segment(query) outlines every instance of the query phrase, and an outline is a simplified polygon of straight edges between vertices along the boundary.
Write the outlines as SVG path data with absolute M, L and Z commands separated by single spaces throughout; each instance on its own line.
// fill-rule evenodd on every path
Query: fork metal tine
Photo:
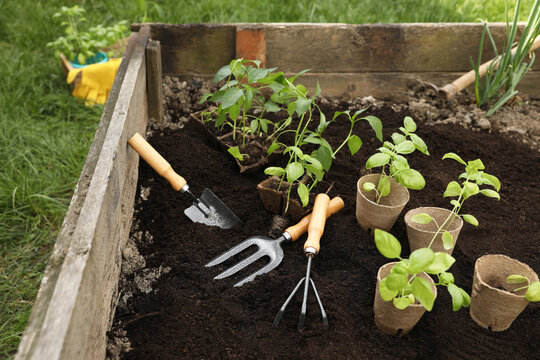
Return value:
M 261 251 L 257 251 L 257 252 L 251 255 L 245 259 L 239 262 L 230 268 L 223 272 L 217 275 L 214 279 L 222 279 L 232 275 L 236 273 L 249 265 L 265 255 L 265 253 Z
M 239 282 L 234 285 L 236 287 L 241 286 L 244 284 L 253 280 L 259 275 L 269 272 L 279 265 L 280 263 L 281 262 L 274 259 L 269 263 L 265 266 L 259 270 L 248 276 Z
M 211 267 L 219 264 L 225 261 L 251 246 L 256 245 L 256 240 L 255 238 L 251 238 L 244 241 L 233 247 L 227 251 L 213 259 L 213 260 L 206 264 L 205 267 Z

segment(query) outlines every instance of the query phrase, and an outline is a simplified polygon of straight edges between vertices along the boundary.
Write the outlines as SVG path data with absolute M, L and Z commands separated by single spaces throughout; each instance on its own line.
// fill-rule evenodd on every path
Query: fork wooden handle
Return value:
M 168 180 L 175 191 L 181 190 L 187 183 L 185 179 L 174 171 L 169 163 L 138 133 L 136 133 L 128 140 L 128 144 L 161 176 Z
M 308 237 L 304 245 L 304 253 L 316 255 L 319 251 L 320 247 L 320 238 L 323 236 L 327 216 L 327 212 L 328 206 L 330 199 L 327 194 L 322 193 L 317 195 L 314 205 L 311 219 L 308 228 Z
M 308 228 L 312 215 L 311 213 L 302 218 L 297 224 L 287 228 L 285 231 L 290 235 L 293 242 L 299 238 L 302 235 L 307 232 Z M 327 218 L 341 210 L 345 205 L 343 200 L 339 197 L 335 197 L 329 201 L 326 217 Z

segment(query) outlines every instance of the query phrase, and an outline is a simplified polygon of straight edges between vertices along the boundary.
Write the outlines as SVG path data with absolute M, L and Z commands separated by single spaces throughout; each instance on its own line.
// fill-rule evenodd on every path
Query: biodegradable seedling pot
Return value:
M 532 282 L 539 281 L 538 275 L 527 265 L 519 261 L 504 255 L 494 254 L 490 254 L 478 258 L 475 264 L 470 310 L 470 314 L 473 320 L 479 325 L 493 331 L 503 331 L 507 329 L 528 304 L 529 302 L 525 297 L 526 289 L 515 292 L 512 291 L 524 285 L 522 284 L 506 284 L 506 278 L 510 275 L 521 275 L 526 277 Z
M 302 207 L 299 201 L 291 197 L 289 200 L 289 204 L 286 214 L 285 210 L 287 203 L 287 191 L 290 186 L 288 182 L 283 182 L 279 191 L 277 190 L 281 179 L 275 175 L 266 179 L 257 185 L 257 189 L 261 200 L 265 209 L 270 212 L 277 215 L 289 215 L 293 221 L 298 221 L 305 215 L 306 209 Z
M 391 229 L 410 197 L 408 189 L 390 177 L 391 190 L 388 196 L 382 197 L 379 204 L 376 203 L 376 195 L 375 191 L 365 191 L 362 185 L 366 182 L 370 182 L 377 184 L 381 175 L 379 174 L 370 174 L 362 177 L 358 180 L 357 185 L 356 217 L 359 224 L 365 231 L 371 230 L 372 231 L 376 228 L 387 231 Z
M 405 215 L 405 220 L 410 248 L 411 252 L 417 249 L 428 247 L 433 237 L 437 231 L 437 224 L 442 225 L 444 222 L 452 212 L 446 209 L 437 207 L 421 207 L 408 211 Z M 450 224 L 450 226 L 445 226 L 445 229 L 449 231 L 453 238 L 453 247 L 447 250 L 444 248 L 442 238 L 442 230 L 437 236 L 430 248 L 435 252 L 445 252 L 451 255 L 457 241 L 461 229 L 463 225 L 463 221 L 460 216 L 456 215 Z M 427 213 L 435 220 L 427 224 L 416 223 L 411 221 L 411 217 L 420 213 Z
M 374 303 L 374 321 L 378 328 L 385 333 L 391 335 L 397 335 L 402 336 L 408 333 L 416 324 L 425 312 L 423 305 L 416 303 L 409 306 L 403 310 L 399 310 L 394 306 L 392 301 L 384 301 L 380 295 L 379 290 L 379 284 L 382 279 L 388 275 L 397 262 L 393 262 L 383 265 L 379 270 L 377 276 L 377 282 Z M 426 273 L 417 274 L 431 283 L 435 281 Z M 437 293 L 436 285 L 431 286 L 436 299 Z

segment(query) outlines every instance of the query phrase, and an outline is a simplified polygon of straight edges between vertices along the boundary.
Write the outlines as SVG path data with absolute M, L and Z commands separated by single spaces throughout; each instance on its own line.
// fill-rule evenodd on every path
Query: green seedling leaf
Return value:
M 380 153 L 376 153 L 369 158 L 366 163 L 366 169 L 370 169 L 374 167 L 379 167 L 385 165 L 390 161 L 390 157 L 388 154 Z
M 379 292 L 381 296 L 381 298 L 385 301 L 389 301 L 393 299 L 398 293 L 398 291 L 389 290 L 386 284 L 387 278 L 384 278 L 380 281 L 379 286 Z
M 472 215 L 468 214 L 463 214 L 465 215 L 462 215 L 463 220 L 464 220 L 472 225 L 477 226 L 478 226 L 479 223 L 477 219 Z
M 388 176 L 381 176 L 379 179 L 378 186 L 377 184 L 378 191 L 380 196 L 386 196 L 390 193 L 391 187 L 390 181 Z
M 208 92 L 204 94 L 199 102 L 199 104 L 201 104 L 205 102 L 208 98 L 212 96 L 212 93 Z
M 453 246 L 454 239 L 453 238 L 452 234 L 448 231 L 444 231 L 442 235 L 443 246 L 445 250 L 450 250 Z
M 529 282 L 528 278 L 524 276 L 518 275 L 511 275 L 506 278 L 506 283 L 509 284 L 520 284 L 524 283 Z
M 393 150 L 395 148 L 394 144 L 388 141 L 384 141 L 383 146 L 388 149 L 391 150 Z
M 312 154 L 313 157 L 317 158 L 322 165 L 325 171 L 329 170 L 332 164 L 333 159 L 332 158 L 332 152 L 326 146 L 322 145 L 316 150 Z
M 404 288 L 408 282 L 408 275 L 406 274 L 392 273 L 387 276 L 387 280 L 386 285 L 390 290 L 393 290 L 398 291 Z
M 464 190 L 463 195 L 464 199 L 466 199 L 479 193 L 480 193 L 480 190 L 477 184 L 476 183 L 464 182 Z
M 501 184 L 497 177 L 494 176 L 486 173 L 483 173 L 482 176 L 484 179 L 488 181 L 488 183 L 494 187 L 496 191 L 500 191 Z
M 363 184 L 363 188 L 364 190 L 370 192 L 368 191 L 372 191 L 376 189 L 376 188 L 375 184 L 374 184 L 370 182 L 367 182 Z
M 356 135 L 352 135 L 348 140 L 347 143 L 349 149 L 351 153 L 351 155 L 353 155 L 357 152 L 358 152 L 361 147 L 363 143 L 361 139 Z
M 470 305 L 471 300 L 470 296 L 466 291 L 461 288 L 458 289 L 460 290 L 463 300 L 463 307 L 469 307 Z
M 447 187 L 443 195 L 445 197 L 450 197 L 459 196 L 461 193 L 462 189 L 458 182 L 456 181 L 451 181 L 447 186 Z
M 451 273 L 445 272 L 441 272 L 443 273 L 438 274 L 440 281 L 443 285 L 445 284 L 447 284 L 445 285 L 454 283 L 454 277 Z
M 288 164 L 286 168 L 287 177 L 287 181 L 291 184 L 298 179 L 304 174 L 304 168 L 301 163 L 295 162 L 291 162 L 293 163 Z
M 498 199 L 499 200 L 500 200 L 500 196 L 496 191 L 489 189 L 484 189 L 480 190 L 480 193 L 486 196 Z
M 278 105 L 271 101 L 269 101 L 264 104 L 264 109 L 265 107 L 266 111 L 275 113 L 281 111 L 281 109 Z
M 266 134 L 268 131 L 268 120 L 264 119 L 259 119 L 259 121 L 262 131 Z
M 455 258 L 448 254 L 444 252 L 435 252 L 434 255 L 434 259 L 430 265 L 429 265 L 425 271 L 430 274 L 439 274 L 444 272 L 448 270 L 455 262 Z
M 295 110 L 298 116 L 300 116 L 304 113 L 309 109 L 311 104 L 311 100 L 306 98 L 298 98 L 295 103 L 296 105 Z
M 317 80 L 316 90 L 314 95 L 315 97 L 319 96 L 321 92 L 321 88 L 319 83 Z
M 318 181 L 320 181 L 323 179 L 324 175 L 324 172 L 321 167 L 320 169 L 312 164 L 306 164 L 306 169 L 313 174 L 314 174 Z
M 401 142 L 395 146 L 395 151 L 400 154 L 409 154 L 413 152 L 416 148 L 413 142 L 409 140 L 404 140 L 406 141 Z
M 423 224 L 427 224 L 434 220 L 429 214 L 425 213 L 418 213 L 420 214 L 416 214 L 411 217 L 411 221 L 416 223 Z
M 304 155 L 301 149 L 295 146 L 290 146 L 286 148 L 283 153 L 285 154 L 291 151 L 294 152 L 294 153 L 298 158 L 303 159 L 304 159 Z
M 426 155 L 430 155 L 426 144 L 425 143 L 419 136 L 415 134 L 411 134 L 410 137 L 415 146 L 418 150 Z
M 326 116 L 323 114 L 325 113 L 320 112 L 320 119 L 319 124 L 317 128 L 317 133 L 321 134 L 326 128 L 330 123 L 331 122 L 326 121 Z
M 231 70 L 230 65 L 226 65 L 219 69 L 214 78 L 214 82 L 218 82 L 231 75 Z
M 434 251 L 429 248 L 422 248 L 415 250 L 410 254 L 409 261 L 409 272 L 413 274 L 424 272 L 435 259 Z
M 241 108 L 240 104 L 237 103 L 229 107 L 229 115 L 232 121 L 235 122 L 236 122 L 241 110 Z
M 422 304 L 427 311 L 431 311 L 433 307 L 434 300 L 435 298 L 431 286 L 427 281 L 427 280 L 421 277 L 417 276 L 412 282 L 412 293 L 417 300 Z
M 269 167 L 264 170 L 264 173 L 267 175 L 283 176 L 281 175 L 285 174 L 285 169 L 284 169 L 280 167 Z
M 397 309 L 402 310 L 406 309 L 409 306 L 414 303 L 414 296 L 410 295 L 406 295 L 408 296 L 401 297 L 397 297 L 393 299 L 393 304 Z
M 529 287 L 525 295 L 526 299 L 532 302 L 536 302 L 540 301 L 540 282 L 533 282 Z
M 383 230 L 375 229 L 374 232 L 375 243 L 378 250 L 382 255 L 390 259 L 399 258 L 401 253 L 401 245 L 399 241 L 391 234 Z
M 243 93 L 241 89 L 237 88 L 231 88 L 227 90 L 223 96 L 222 101 L 222 109 L 226 109 L 231 106 L 233 105 L 242 97 Z
M 397 145 L 406 140 L 406 137 L 404 135 L 397 133 L 393 133 L 391 136 L 392 139 L 394 143 L 395 144 Z
M 250 129 L 253 134 L 255 134 L 257 131 L 259 127 L 259 123 L 257 119 L 250 121 Z
M 468 162 L 468 167 L 469 167 L 476 170 L 481 170 L 485 169 L 485 167 L 483 163 L 480 159 L 475 159 L 477 160 L 469 161 Z
M 394 274 L 399 274 L 408 276 L 409 275 L 408 270 L 408 266 L 406 262 L 404 261 L 400 261 L 391 269 L 391 273 Z
M 412 132 L 416 131 L 417 127 L 416 124 L 412 118 L 408 116 L 407 115 L 404 119 L 404 124 L 405 128 L 408 132 Z
M 449 284 L 447 288 L 452 298 L 453 311 L 458 311 L 463 305 L 464 301 L 462 293 L 459 287 L 458 287 L 454 284 Z
M 244 158 L 240 151 L 238 147 L 232 147 L 227 150 L 232 156 L 240 161 L 243 161 Z
M 460 201 L 458 201 L 454 199 L 455 200 L 451 200 L 450 203 L 452 205 L 455 207 L 459 207 L 458 208 L 461 206 L 459 202 Z
M 374 131 L 377 139 L 382 142 L 383 137 L 382 130 L 382 123 L 380 119 L 374 116 L 369 115 L 361 119 L 368 121 L 369 124 Z
M 417 171 L 413 169 L 406 169 L 399 172 L 396 180 L 400 183 L 407 188 L 417 190 L 422 190 L 425 186 L 425 180 L 421 174 Z
M 319 160 L 309 155 L 304 155 L 303 157 L 305 161 L 309 162 L 311 164 L 317 169 L 321 171 L 323 171 L 323 167 Z
M 272 143 L 269 147 L 267 151 L 267 155 L 269 155 L 271 154 L 280 147 L 280 144 L 276 142 Z
M 303 207 L 307 206 L 309 202 L 309 191 L 307 187 L 304 183 L 300 182 L 299 181 L 299 185 L 297 191 L 301 201 Z
M 442 157 L 443 161 L 445 159 L 452 159 L 459 162 L 460 163 L 464 165 L 467 165 L 465 161 L 458 155 L 454 153 L 450 152 L 451 153 L 447 153 Z

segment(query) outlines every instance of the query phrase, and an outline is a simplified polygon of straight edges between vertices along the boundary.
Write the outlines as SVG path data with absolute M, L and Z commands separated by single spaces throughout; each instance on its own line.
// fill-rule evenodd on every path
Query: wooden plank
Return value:
M 71 204 L 65 219 L 47 269 L 27 328 L 21 341 L 16 359 L 96 359 L 105 357 L 106 335 L 110 321 L 111 303 L 117 284 L 121 258 L 120 249 L 127 237 L 132 216 L 137 177 L 138 155 L 128 149 L 127 139 L 134 131 L 144 131 L 147 122 L 145 47 L 150 33 L 149 28 L 144 28 L 138 33 L 131 36 L 124 60 L 120 68 Z
M 266 60 L 266 42 L 265 29 L 260 27 L 242 26 L 238 26 L 236 33 L 236 58 L 255 60 L 259 60 L 261 62 L 260 66 L 265 68 Z
M 146 50 L 147 62 L 147 85 L 149 118 L 152 118 L 160 124 L 163 120 L 163 104 L 162 81 L 162 70 L 161 49 L 159 41 L 155 40 L 149 40 Z
M 309 67 L 315 72 L 340 73 L 375 72 L 465 72 L 471 69 L 469 58 L 476 59 L 482 30 L 481 23 L 424 23 L 402 24 L 367 24 L 361 25 L 339 24 L 248 24 L 241 23 L 237 24 L 203 24 L 181 25 L 152 24 L 152 37 L 159 40 L 163 48 L 163 71 L 168 74 L 195 73 L 204 74 L 213 73 L 235 57 L 235 28 L 253 27 L 264 29 L 266 37 L 266 67 L 276 67 L 287 72 L 298 72 Z M 498 45 L 503 43 L 505 28 L 504 23 L 492 23 L 491 28 Z M 488 61 L 494 54 L 487 43 L 482 61 Z M 540 70 L 540 62 L 536 62 L 534 69 Z

